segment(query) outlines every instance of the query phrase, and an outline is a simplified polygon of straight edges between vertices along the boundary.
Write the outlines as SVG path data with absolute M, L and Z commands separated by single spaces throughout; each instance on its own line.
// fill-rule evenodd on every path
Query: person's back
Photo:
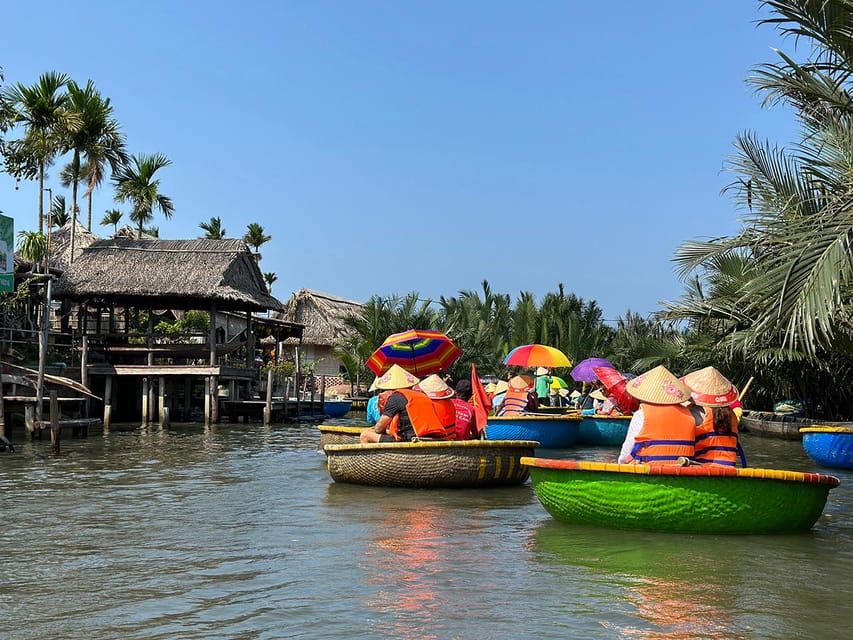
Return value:
M 739 456 L 743 466 L 747 466 L 746 458 L 738 441 L 738 416 L 731 406 L 738 403 L 738 392 L 732 383 L 713 367 L 706 367 L 683 376 L 683 382 L 690 389 L 692 399 L 703 413 L 702 419 L 695 429 L 695 451 L 694 458 L 697 462 L 705 464 L 716 464 L 735 467 Z

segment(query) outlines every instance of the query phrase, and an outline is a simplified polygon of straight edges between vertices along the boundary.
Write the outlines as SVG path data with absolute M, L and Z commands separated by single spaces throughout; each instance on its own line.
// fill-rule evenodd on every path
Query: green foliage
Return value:
M 156 324 L 154 328 L 155 333 L 171 334 L 184 333 L 198 333 L 205 334 L 209 333 L 210 327 L 210 318 L 208 313 L 196 310 L 191 310 L 186 312 L 183 318 L 173 321 L 175 322 L 162 321 Z

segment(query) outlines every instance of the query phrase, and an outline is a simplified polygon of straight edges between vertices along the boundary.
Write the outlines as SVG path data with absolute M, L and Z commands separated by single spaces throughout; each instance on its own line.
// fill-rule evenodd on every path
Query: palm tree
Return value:
M 246 244 L 254 248 L 256 256 L 260 258 L 259 250 L 260 246 L 271 240 L 271 236 L 265 234 L 262 226 L 256 223 L 250 223 L 247 227 L 247 232 L 242 239 L 246 242 Z
M 18 177 L 29 172 L 29 167 L 36 166 L 39 184 L 38 232 L 44 232 L 44 188 L 45 168 L 63 148 L 69 135 L 81 127 L 80 116 L 70 109 L 68 94 L 63 92 L 70 80 L 66 74 L 51 71 L 43 74 L 32 88 L 19 83 L 3 89 L 4 99 L 14 111 L 13 122 L 24 126 L 24 138 L 8 143 L 11 154 L 6 159 L 13 158 L 12 174 Z
M 101 220 L 99 224 L 103 226 L 114 225 L 114 237 L 117 233 L 117 226 L 121 219 L 123 215 L 122 211 L 116 208 L 105 211 L 105 214 Z
M 267 272 L 263 274 L 263 276 L 265 281 L 267 285 L 268 291 L 272 295 L 272 286 L 275 281 L 277 281 L 277 275 L 273 272 Z
M 200 222 L 199 227 L 206 232 L 203 237 L 206 239 L 224 239 L 226 235 L 226 231 L 222 226 L 220 217 L 211 217 L 209 222 Z
M 44 233 L 35 231 L 21 230 L 18 235 L 19 242 L 18 249 L 19 255 L 24 259 L 29 261 L 36 266 L 41 265 L 45 257 L 47 245 Z
M 49 217 L 49 226 L 62 227 L 69 221 L 70 217 L 67 208 L 66 200 L 64 195 L 56 195 L 50 204 Z
M 148 155 L 132 156 L 129 163 L 119 168 L 112 178 L 115 186 L 115 198 L 117 202 L 130 202 L 132 206 L 130 216 L 131 220 L 137 224 L 139 237 L 141 237 L 145 225 L 153 219 L 153 208 L 158 208 L 168 220 L 173 215 L 174 207 L 172 200 L 159 192 L 160 182 L 154 177 L 157 171 L 171 164 L 170 160 L 163 154 Z

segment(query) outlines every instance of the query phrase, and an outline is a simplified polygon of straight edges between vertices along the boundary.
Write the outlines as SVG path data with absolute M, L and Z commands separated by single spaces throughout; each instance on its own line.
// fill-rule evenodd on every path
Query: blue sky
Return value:
M 174 163 L 160 173 L 162 192 L 175 200 L 174 218 L 153 220 L 163 238 L 199 238 L 199 223 L 219 215 L 230 237 L 242 237 L 249 222 L 258 222 L 274 239 L 262 249 L 261 270 L 278 274 L 272 292 L 283 301 L 302 286 L 357 300 L 416 291 L 426 299 L 478 288 L 485 278 L 497 293 L 543 295 L 563 283 L 567 291 L 598 302 L 609 320 L 630 311 L 648 314 L 684 289 L 674 274 L 673 253 L 683 241 L 735 233 L 741 213 L 721 191 L 735 176 L 722 170 L 738 133 L 748 129 L 782 145 L 794 140 L 795 122 L 788 111 L 764 108 L 745 80 L 753 67 L 776 59 L 771 47 L 796 52 L 773 28 L 754 24 L 761 15 L 758 0 L 682 0 L 591 2 L 411 1 L 208 1 L 88 2 L 83 10 L 52 1 L 5 6 L 0 62 L 8 82 L 34 83 L 45 70 L 63 71 L 83 85 L 89 78 L 111 100 L 133 154 L 165 153 Z M 37 183 L 21 183 L 1 174 L 0 209 L 16 219 L 16 230 L 36 228 Z M 107 238 L 112 228 L 96 226 L 105 210 L 115 207 L 109 184 L 95 194 L 93 231 Z M 47 185 L 60 194 L 57 164 Z

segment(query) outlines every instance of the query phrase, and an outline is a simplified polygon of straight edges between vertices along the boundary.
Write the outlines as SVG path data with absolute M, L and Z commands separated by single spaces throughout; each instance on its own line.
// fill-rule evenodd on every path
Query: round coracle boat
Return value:
M 853 469 L 853 426 L 847 427 L 817 425 L 800 429 L 803 439 L 803 445 L 806 452 L 817 464 L 825 467 L 847 469 Z
M 343 417 L 352 409 L 352 400 L 336 399 L 326 399 L 323 404 L 323 410 L 326 415 L 333 418 Z
M 621 464 L 528 457 L 520 462 L 529 469 L 534 491 L 544 507 L 555 519 L 571 523 L 615 528 L 700 533 L 753 534 L 805 531 L 812 527 L 822 512 L 830 489 L 839 485 L 839 479 L 832 476 L 790 471 L 705 465 L 691 466 Z
M 333 481 L 376 486 L 421 488 L 447 487 L 460 488 L 506 486 L 523 484 L 528 478 L 528 470 L 519 463 L 522 456 L 531 456 L 538 443 L 531 441 L 499 441 L 472 440 L 468 441 L 427 441 L 338 445 L 325 446 L 328 469 Z
M 369 425 L 339 425 L 319 424 L 318 428 L 320 432 L 320 450 L 324 450 L 327 445 L 334 444 L 358 444 L 361 432 L 366 429 L 371 428 Z
M 578 444 L 598 446 L 621 446 L 627 434 L 631 416 L 620 416 L 588 415 L 582 417 L 579 427 L 577 442 Z
M 486 440 L 514 440 L 535 441 L 539 442 L 539 447 L 556 449 L 573 447 L 576 442 L 581 418 L 576 414 L 572 415 L 548 416 L 529 414 L 501 417 L 489 416 L 485 432 Z

